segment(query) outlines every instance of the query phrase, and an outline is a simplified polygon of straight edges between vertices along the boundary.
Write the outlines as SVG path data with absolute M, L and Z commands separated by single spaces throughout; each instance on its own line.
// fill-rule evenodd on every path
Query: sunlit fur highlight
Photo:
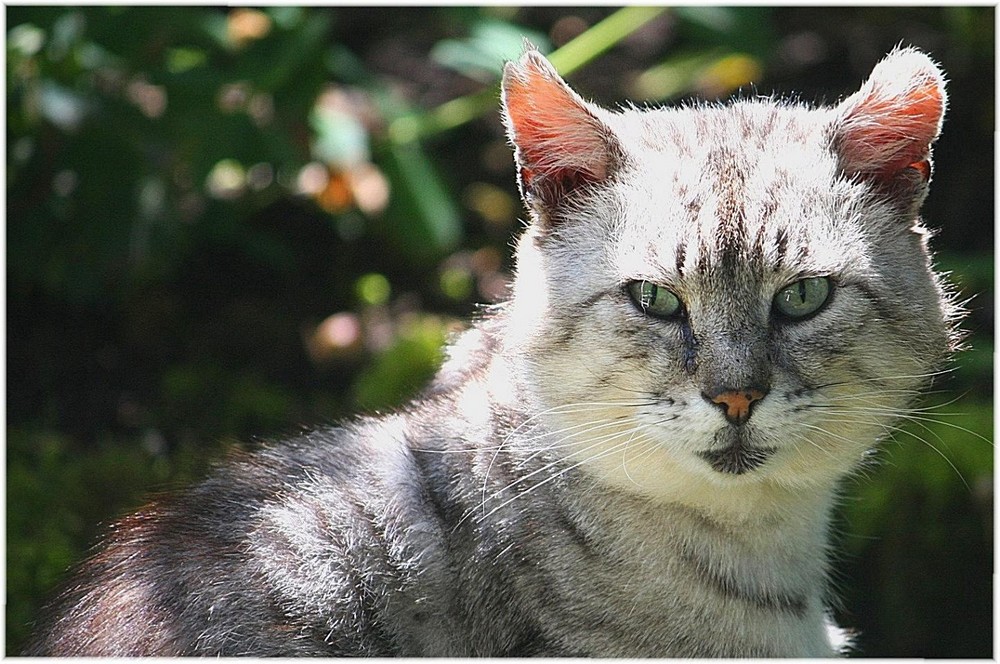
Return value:
M 230 458 L 199 485 L 159 499 L 116 524 L 52 606 L 27 652 L 38 655 L 779 657 L 831 656 L 847 643 L 828 616 L 831 600 L 827 528 L 841 481 L 866 465 L 870 450 L 906 420 L 922 424 L 930 414 L 913 404 L 922 388 L 940 373 L 955 341 L 959 310 L 931 264 L 927 232 L 916 212 L 928 191 L 930 152 L 946 103 L 942 76 L 930 58 L 906 48 L 889 55 L 857 93 L 835 107 L 819 108 L 768 99 L 612 112 L 584 102 L 533 50 L 504 69 L 505 119 L 530 220 L 518 241 L 510 301 L 487 309 L 446 351 L 447 359 L 425 393 L 395 414 L 361 418 Z M 804 278 L 828 278 L 833 294 L 811 317 L 792 321 L 775 315 L 774 294 Z M 646 280 L 674 292 L 684 313 L 667 319 L 646 315 L 627 295 L 633 280 Z M 764 391 L 745 422 L 730 422 L 708 395 L 740 387 Z

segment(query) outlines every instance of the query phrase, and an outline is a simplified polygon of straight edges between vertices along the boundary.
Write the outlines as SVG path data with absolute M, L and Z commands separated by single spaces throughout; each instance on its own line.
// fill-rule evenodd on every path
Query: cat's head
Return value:
M 551 433 L 539 444 L 561 452 L 613 485 L 669 500 L 690 498 L 696 485 L 709 494 L 735 486 L 826 487 L 852 469 L 946 359 L 952 344 L 952 306 L 930 264 L 926 233 L 917 215 L 931 176 L 931 146 L 939 133 L 946 103 L 942 73 L 927 56 L 908 48 L 887 55 L 859 91 L 831 109 L 758 99 L 671 109 L 609 111 L 588 103 L 571 90 L 539 52 L 531 51 L 504 69 L 504 116 L 514 149 L 520 189 L 532 220 L 519 242 L 508 348 L 519 355 Z

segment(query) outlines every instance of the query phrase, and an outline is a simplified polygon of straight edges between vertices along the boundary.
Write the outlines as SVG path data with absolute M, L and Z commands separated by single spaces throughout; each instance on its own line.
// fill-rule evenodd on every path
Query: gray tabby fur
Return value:
M 29 655 L 333 655 L 828 656 L 840 645 L 828 619 L 828 525 L 839 481 L 853 470 L 946 359 L 953 342 L 954 307 L 933 270 L 917 210 L 927 191 L 930 144 L 938 133 L 944 101 L 940 71 L 925 55 L 905 49 L 889 55 L 862 90 L 836 107 L 815 109 L 771 100 L 613 113 L 581 101 L 534 51 L 504 70 L 505 112 L 532 221 L 519 239 L 513 297 L 475 323 L 449 348 L 449 358 L 425 394 L 396 415 L 358 420 L 229 460 L 189 492 L 164 497 L 112 527 L 101 548 L 82 566 L 39 628 Z M 810 276 L 830 276 L 835 288 L 827 307 L 808 320 L 778 324 L 770 307 L 776 291 Z M 687 309 L 683 322 L 654 319 L 633 306 L 622 285 L 643 279 L 672 289 Z M 719 386 L 768 388 L 745 424 L 732 425 L 704 395 Z M 925 113 L 919 128 L 872 134 L 897 120 L 917 89 L 938 95 L 938 112 Z

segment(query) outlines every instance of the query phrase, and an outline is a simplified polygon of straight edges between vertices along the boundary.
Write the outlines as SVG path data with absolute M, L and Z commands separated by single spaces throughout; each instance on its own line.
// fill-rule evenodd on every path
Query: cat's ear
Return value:
M 527 50 L 518 62 L 508 62 L 504 69 L 502 86 L 503 114 L 509 137 L 514 147 L 521 193 L 529 205 L 553 206 L 563 197 L 578 187 L 604 180 L 609 174 L 614 162 L 615 141 L 606 125 L 596 116 L 594 109 L 567 85 L 548 61 L 536 50 Z
M 924 53 L 910 48 L 895 50 L 878 63 L 860 90 L 845 100 L 838 108 L 838 117 L 834 129 L 834 147 L 839 157 L 842 170 L 847 174 L 873 180 L 881 184 L 891 184 L 897 181 L 920 183 L 929 180 L 931 172 L 931 146 L 940 131 L 947 102 L 943 75 L 939 67 Z

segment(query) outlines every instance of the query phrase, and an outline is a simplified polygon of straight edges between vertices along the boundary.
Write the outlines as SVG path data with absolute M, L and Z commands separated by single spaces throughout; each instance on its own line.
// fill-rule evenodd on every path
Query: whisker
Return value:
M 495 449 L 485 472 L 483 482 L 483 495 L 485 495 L 490 475 L 498 456 L 519 431 L 534 420 L 538 420 L 545 416 L 555 414 L 573 414 L 581 412 L 592 412 L 594 408 L 609 407 L 638 407 L 649 404 L 643 403 L 637 403 L 630 401 L 580 402 L 575 402 L 564 404 L 560 404 L 538 412 L 534 414 L 509 432 Z M 545 431 L 536 438 L 536 440 L 550 432 Z
M 574 444 L 574 439 L 579 436 L 592 433 L 605 428 L 617 426 L 627 419 L 627 416 L 620 416 L 608 421 L 597 423 L 590 421 L 581 423 L 558 430 L 542 433 L 530 439 L 519 441 L 519 447 L 525 447 L 524 443 L 530 443 L 550 437 L 561 436 L 556 443 L 542 446 L 534 450 L 531 454 L 519 461 L 516 467 L 522 466 L 540 454 L 549 451 L 571 446 Z M 574 432 L 567 435 L 561 435 L 570 431 Z
M 889 427 L 893 433 L 900 433 L 905 434 L 924 444 L 944 460 L 955 473 L 961 481 L 967 491 L 972 491 L 971 487 L 964 476 L 956 465 L 948 457 L 948 456 L 928 440 L 903 427 L 893 426 Z M 945 443 L 938 437 L 940 442 L 943 444 Z M 929 427 L 927 430 L 930 431 Z
M 920 424 L 925 423 L 935 424 L 953 429 L 977 438 L 993 447 L 994 442 L 977 432 L 952 422 L 936 419 L 937 416 L 960 416 L 964 413 L 935 413 L 933 418 L 922 411 L 914 412 L 872 409 L 863 407 L 841 410 L 837 410 L 832 407 L 824 407 L 816 404 L 816 408 L 822 409 L 824 413 L 837 416 L 866 414 L 895 419 L 900 419 Z M 870 420 L 856 420 L 860 422 L 875 423 Z
M 838 439 L 849 444 L 854 445 L 857 441 L 850 439 L 839 434 L 834 433 L 817 425 L 803 422 L 802 426 L 812 430 L 816 431 L 825 436 Z M 802 434 L 798 434 L 806 441 L 829 456 L 832 460 L 837 458 L 831 451 L 814 440 Z
M 632 433 L 634 430 L 607 434 L 594 439 L 589 445 L 581 449 L 570 452 L 565 458 L 559 458 L 544 465 L 510 483 L 488 496 L 486 496 L 486 486 L 485 482 L 488 481 L 488 476 L 484 481 L 483 499 L 480 505 L 484 508 L 489 501 L 493 500 L 504 492 L 528 480 L 532 477 L 538 474 L 546 471 L 568 459 L 576 455 L 583 454 L 595 448 L 602 446 L 608 441 Z M 460 524 L 467 517 L 464 517 L 456 526 Z M 602 455 L 588 458 L 601 458 Z M 482 518 L 486 518 L 489 514 L 484 514 Z M 543 483 L 549 481 L 544 479 Z
M 641 463 L 663 448 L 656 440 L 644 435 L 639 441 L 645 444 L 645 449 L 639 454 L 633 457 L 633 464 Z M 631 476 L 627 467 L 627 458 L 623 453 L 623 469 L 626 475 L 635 485 L 640 486 Z
M 883 384 L 898 380 L 924 380 L 931 379 L 952 374 L 957 370 L 957 367 L 950 367 L 921 374 L 914 374 L 910 375 L 904 374 L 865 378 L 861 377 L 850 380 L 833 381 L 826 383 L 810 386 L 809 387 L 814 390 L 820 390 L 835 387 L 849 386 L 861 384 Z
M 637 434 L 641 434 L 641 427 L 636 427 L 632 432 L 632 433 L 622 449 L 622 468 L 627 478 L 634 484 L 638 486 L 638 484 L 631 476 L 628 471 L 627 464 L 627 457 L 629 445 L 635 438 Z
M 496 506 L 488 512 L 485 513 L 478 518 L 480 522 L 488 518 L 497 511 L 505 507 L 519 498 L 524 496 L 531 492 L 586 463 L 596 460 L 617 452 L 625 443 L 620 443 L 596 455 L 585 458 L 578 462 L 563 468 L 558 472 L 529 487 L 526 491 L 515 495 Z M 518 481 L 509 485 L 489 498 L 491 499 L 499 494 L 530 476 L 535 474 L 543 469 L 539 469 Z M 547 465 L 544 469 L 547 469 L 563 460 L 560 460 Z

